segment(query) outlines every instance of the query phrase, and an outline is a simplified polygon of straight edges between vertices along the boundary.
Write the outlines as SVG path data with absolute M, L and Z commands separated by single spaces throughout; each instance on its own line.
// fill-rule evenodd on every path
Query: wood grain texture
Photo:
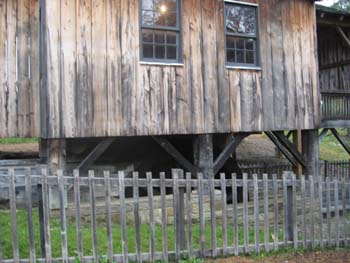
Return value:
M 1 20 L 0 47 L 0 57 L 6 61 L 6 67 L 0 69 L 0 83 L 4 87 L 0 92 L 0 116 L 0 137 L 17 136 L 41 136 L 45 138 L 67 138 L 121 136 L 244 132 L 276 130 L 313 129 L 318 125 L 319 98 L 317 82 L 317 60 L 316 53 L 314 7 L 312 2 L 303 0 L 260 0 L 246 1 L 259 4 L 260 63 L 262 70 L 244 70 L 225 68 L 224 1 L 188 0 L 182 2 L 182 53 L 183 66 L 170 66 L 143 65 L 139 63 L 139 0 L 126 1 L 45 0 L 43 5 L 45 45 L 43 78 L 42 97 L 41 135 L 39 132 L 39 105 L 38 40 L 31 36 L 37 36 L 38 10 L 32 7 L 38 5 L 37 0 L 1 0 L 0 5 Z M 20 39 L 30 38 L 27 44 L 16 45 L 16 35 Z M 24 61 L 30 56 L 30 72 L 26 62 L 17 67 L 18 61 Z
M 39 16 L 38 0 L 1 0 L 0 3 L 0 57 L 2 64 L 0 71 L 0 137 L 28 137 L 39 136 L 40 127 L 39 106 L 39 36 L 38 32 L 39 22 L 38 18 Z

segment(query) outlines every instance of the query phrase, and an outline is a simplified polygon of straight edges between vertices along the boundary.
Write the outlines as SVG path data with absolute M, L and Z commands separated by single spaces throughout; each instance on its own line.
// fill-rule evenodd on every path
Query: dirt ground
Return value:
M 240 257 L 236 257 L 230 258 L 220 259 L 213 261 L 207 261 L 213 263 L 329 263 L 350 263 L 350 251 L 333 251 L 331 252 L 311 252 L 303 254 L 287 255 L 280 255 L 264 258 Z

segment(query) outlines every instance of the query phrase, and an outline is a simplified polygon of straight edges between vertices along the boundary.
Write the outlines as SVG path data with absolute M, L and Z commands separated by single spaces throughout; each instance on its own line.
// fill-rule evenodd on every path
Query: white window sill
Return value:
M 169 66 L 178 67 L 182 67 L 185 65 L 182 63 L 173 63 L 169 62 L 171 63 L 154 62 L 149 62 L 144 61 L 140 62 L 140 65 L 158 66 Z
M 229 69 L 237 69 L 246 70 L 250 70 L 261 71 L 262 69 L 261 67 L 251 66 L 228 66 L 227 64 L 226 68 Z

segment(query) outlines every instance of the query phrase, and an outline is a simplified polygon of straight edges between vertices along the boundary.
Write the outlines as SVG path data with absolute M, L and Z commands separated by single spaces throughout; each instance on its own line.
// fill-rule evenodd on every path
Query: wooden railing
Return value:
M 215 257 L 274 250 L 290 247 L 294 248 L 339 247 L 347 245 L 350 238 L 350 232 L 348 218 L 350 206 L 350 182 L 342 180 L 318 177 L 298 178 L 290 173 L 284 173 L 283 178 L 265 175 L 260 180 L 255 174 L 251 177 L 246 174 L 242 177 L 221 175 L 219 179 L 206 179 L 200 174 L 193 177 L 188 172 L 185 176 L 181 170 L 173 170 L 171 178 L 166 178 L 164 173 L 158 174 L 147 173 L 146 178 L 142 178 L 137 172 L 127 177 L 122 171 L 117 175 L 110 175 L 107 171 L 103 177 L 95 177 L 93 171 L 89 171 L 89 177 L 80 177 L 76 170 L 73 176 L 64 177 L 60 171 L 57 176 L 48 176 L 45 170 L 39 175 L 32 175 L 28 169 L 24 175 L 15 175 L 15 170 L 11 169 L 2 178 L 0 187 L 8 188 L 9 210 L 0 210 L 0 262 L 98 262 L 159 261 L 176 260 L 185 257 Z M 16 196 L 17 185 L 24 183 L 25 187 L 26 204 L 23 209 L 17 205 Z M 33 195 L 33 186 L 39 186 L 39 207 L 37 212 Z M 50 203 L 56 191 L 60 207 L 56 210 L 50 209 Z M 104 193 L 102 199 L 97 198 L 98 190 Z M 72 189 L 71 195 L 67 189 Z
M 349 119 L 350 119 L 350 93 L 331 93 L 325 92 L 323 93 L 322 94 L 322 101 L 321 105 L 322 113 L 322 119 L 325 120 Z

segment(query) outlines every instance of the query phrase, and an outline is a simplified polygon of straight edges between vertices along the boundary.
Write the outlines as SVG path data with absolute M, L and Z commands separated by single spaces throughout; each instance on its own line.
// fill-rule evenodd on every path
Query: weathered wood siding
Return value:
M 0 60 L 1 64 L 0 69 L 0 137 L 31 137 L 40 135 L 39 98 L 39 5 L 38 0 L 0 0 Z
M 183 0 L 182 15 L 183 50 L 183 66 L 165 66 L 141 65 L 139 58 L 139 0 L 112 1 L 108 0 L 93 1 L 89 0 L 44 0 L 43 5 L 45 20 L 45 61 L 43 93 L 44 104 L 42 122 L 42 136 L 51 138 L 74 137 L 118 136 L 207 133 L 293 129 L 312 129 L 318 124 L 319 98 L 315 41 L 315 13 L 313 3 L 303 0 L 251 0 L 260 5 L 260 47 L 262 71 L 229 69 L 225 67 L 223 1 L 205 0 Z
M 343 93 L 341 92 L 350 93 L 350 47 L 337 30 L 336 27 L 324 26 L 320 26 L 318 29 L 318 42 L 320 73 L 320 88 L 322 92 Z M 350 28 L 343 28 L 344 32 L 350 37 Z

